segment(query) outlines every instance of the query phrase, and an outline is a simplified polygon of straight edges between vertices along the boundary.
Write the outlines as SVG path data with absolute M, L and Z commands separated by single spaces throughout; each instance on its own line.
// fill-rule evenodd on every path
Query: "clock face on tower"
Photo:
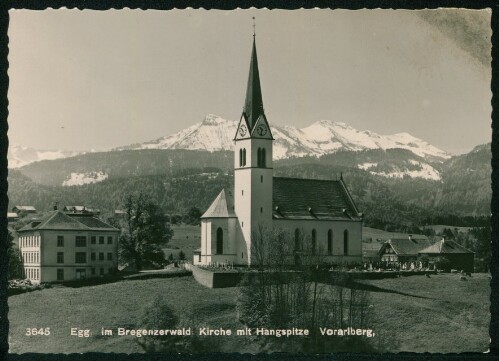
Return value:
M 247 131 L 247 129 L 245 125 L 242 125 L 239 129 L 239 133 L 243 138 L 246 135 Z
M 258 135 L 263 136 L 267 133 L 267 128 L 264 124 L 260 124 L 257 128 L 257 131 Z

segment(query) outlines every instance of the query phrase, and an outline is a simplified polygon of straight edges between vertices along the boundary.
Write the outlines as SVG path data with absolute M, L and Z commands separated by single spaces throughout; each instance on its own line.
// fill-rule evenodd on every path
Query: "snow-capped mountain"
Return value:
M 72 151 L 48 150 L 37 150 L 33 148 L 26 147 L 14 144 L 10 144 L 8 150 L 8 164 L 9 168 L 18 168 L 33 162 L 44 160 L 52 160 L 56 159 L 69 157 L 74 156 L 81 153 L 80 152 Z
M 78 173 L 72 172 L 66 179 L 62 184 L 62 186 L 75 186 L 87 184 L 97 183 L 102 181 L 108 178 L 108 174 L 101 171 L 92 171 L 94 172 Z
M 369 131 L 360 131 L 344 123 L 327 120 L 322 120 L 302 129 L 291 126 L 271 126 L 272 133 L 275 139 L 274 146 L 274 159 L 309 156 L 318 156 L 333 153 L 339 150 L 348 150 L 355 151 L 373 149 L 385 149 L 399 148 L 406 149 L 421 157 L 441 160 L 449 158 L 449 154 L 426 142 L 407 133 L 399 133 L 391 135 L 382 135 Z M 237 121 L 226 120 L 218 116 L 210 114 L 203 121 L 181 131 L 177 133 L 144 143 L 117 148 L 117 150 L 130 149 L 179 149 L 215 151 L 226 150 L 231 150 L 233 146 L 233 139 L 236 133 Z

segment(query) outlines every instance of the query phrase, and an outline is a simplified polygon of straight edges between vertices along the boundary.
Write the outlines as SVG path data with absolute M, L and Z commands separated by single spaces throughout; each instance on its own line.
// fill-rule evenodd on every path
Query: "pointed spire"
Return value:
M 254 35 L 253 44 L 250 67 L 247 87 L 245 103 L 243 113 L 246 119 L 248 126 L 251 131 L 260 115 L 263 115 L 263 103 L 260 82 L 258 65 L 257 56 L 255 34 Z

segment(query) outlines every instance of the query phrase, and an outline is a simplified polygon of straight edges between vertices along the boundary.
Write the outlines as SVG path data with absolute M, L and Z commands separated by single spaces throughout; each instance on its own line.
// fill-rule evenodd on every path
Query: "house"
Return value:
M 468 272 L 474 272 L 474 252 L 471 251 L 453 241 L 442 238 L 441 240 L 419 251 L 419 255 L 428 257 L 430 263 L 434 263 L 438 262 L 440 257 L 445 257 L 449 262 L 445 270 L 456 269 Z
M 125 218 L 126 214 L 127 213 L 123 210 L 114 210 L 114 218 L 118 219 L 122 219 Z
M 25 277 L 29 279 L 34 283 L 47 282 L 56 282 L 102 276 L 114 272 L 118 265 L 118 242 L 119 230 L 89 214 L 67 214 L 59 210 L 54 210 L 41 219 L 34 219 L 18 231 L 19 237 L 18 242 L 24 265 Z
M 22 212 L 24 214 L 31 213 L 35 213 L 37 212 L 34 206 L 16 206 L 12 208 L 12 212 L 14 212 L 18 214 L 19 216 Z
M 86 206 L 77 205 L 75 206 L 65 206 L 63 209 L 64 212 L 69 213 L 88 214 L 98 215 L 100 214 L 100 210 L 98 209 L 94 209 L 86 207 Z
M 11 222 L 15 222 L 19 220 L 19 217 L 17 213 L 13 212 L 8 212 L 7 214 L 7 218 L 9 223 Z
M 280 229 L 286 231 L 292 240 L 291 251 L 283 256 L 290 263 L 299 264 L 304 257 L 315 252 L 323 254 L 325 263 L 360 263 L 362 259 L 362 215 L 357 208 L 342 178 L 335 180 L 323 180 L 274 177 L 273 172 L 273 136 L 264 111 L 258 65 L 255 39 L 254 38 L 244 107 L 234 139 L 234 188 L 222 190 L 201 218 L 201 249 L 194 252 L 194 264 L 227 263 L 238 265 L 248 265 L 256 260 L 252 252 L 255 236 L 263 229 Z
M 364 262 L 372 262 L 379 261 L 379 251 L 382 246 L 383 245 L 375 241 L 370 243 L 364 242 L 362 244 L 362 257 Z
M 421 250 L 433 245 L 434 241 L 429 240 L 426 238 L 416 238 L 409 234 L 409 238 L 393 238 L 384 243 L 380 249 L 378 254 L 381 261 L 388 262 L 409 262 L 416 261 L 418 258 Z
M 75 205 L 77 206 L 73 206 L 69 205 L 71 206 L 64 206 L 63 210 L 64 212 L 79 213 L 83 213 L 86 211 L 86 207 L 85 206 Z

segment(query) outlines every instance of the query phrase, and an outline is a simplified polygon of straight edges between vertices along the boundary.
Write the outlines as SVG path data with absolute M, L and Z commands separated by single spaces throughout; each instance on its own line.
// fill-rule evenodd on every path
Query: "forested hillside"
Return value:
M 168 214 L 185 214 L 192 206 L 204 211 L 221 189 L 232 185 L 233 152 L 210 152 L 182 150 L 141 150 L 89 154 L 71 158 L 34 163 L 17 170 L 11 170 L 9 176 L 9 194 L 11 207 L 16 204 L 30 204 L 41 210 L 49 210 L 57 200 L 60 204 L 80 204 L 110 212 L 120 207 L 123 196 L 136 191 L 141 191 L 151 196 Z M 418 167 L 407 160 L 424 161 L 405 150 L 373 150 L 357 152 L 344 151 L 318 158 L 313 157 L 289 159 L 274 162 L 275 176 L 323 179 L 336 179 L 342 175 L 358 207 L 365 215 L 366 224 L 373 227 L 388 229 L 409 229 L 437 219 L 452 219 L 456 226 L 464 216 L 486 216 L 490 214 L 491 189 L 490 184 L 490 144 L 475 148 L 471 153 L 451 158 L 444 162 L 430 164 L 441 175 L 441 181 L 420 178 L 379 176 L 378 172 L 391 172 L 412 166 Z M 101 171 L 108 173 L 108 178 L 97 183 L 78 186 L 62 187 L 62 178 L 68 172 L 84 172 Z M 368 170 L 358 166 L 366 163 L 377 164 Z

